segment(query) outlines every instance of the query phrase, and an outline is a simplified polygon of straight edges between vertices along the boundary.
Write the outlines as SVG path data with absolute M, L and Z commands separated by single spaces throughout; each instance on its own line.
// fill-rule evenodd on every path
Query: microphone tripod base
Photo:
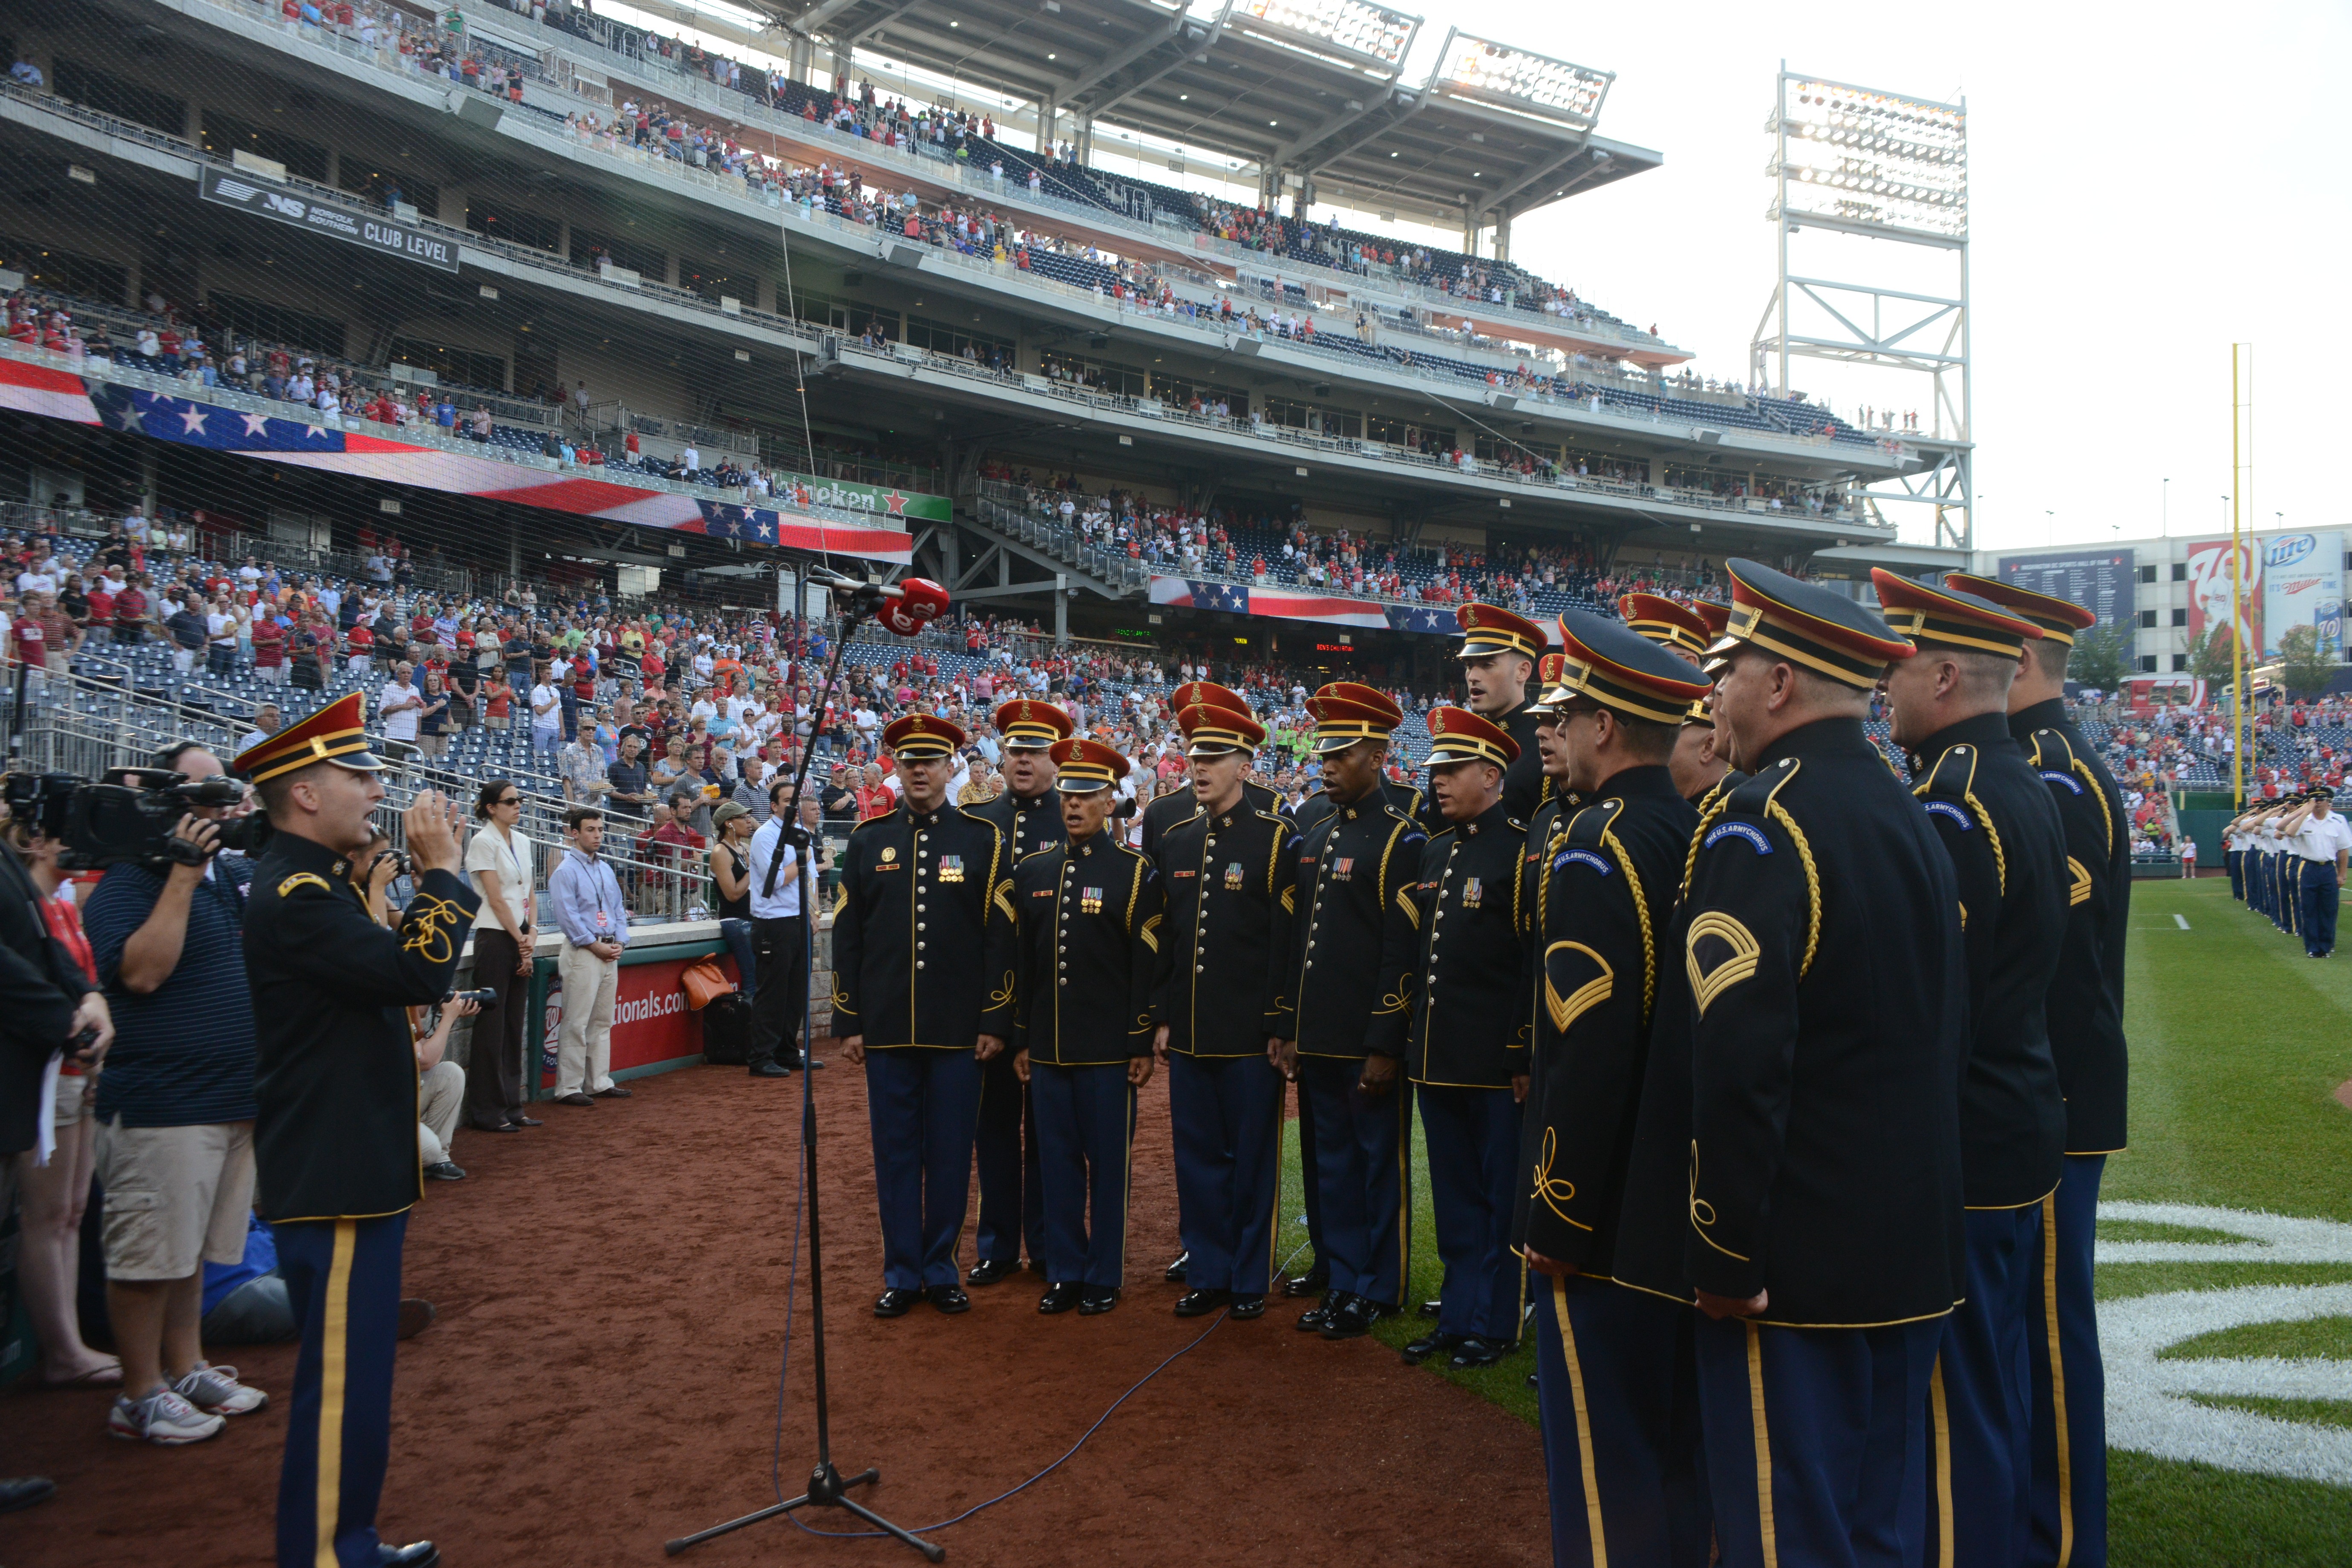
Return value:
M 813 1472 L 805 1494 L 699 1532 L 665 1542 L 665 1553 L 673 1556 L 694 1545 L 754 1523 L 805 1507 L 839 1508 L 919 1552 L 927 1561 L 935 1563 L 944 1561 L 946 1549 L 924 1540 L 876 1513 L 847 1495 L 848 1489 L 878 1481 L 879 1470 L 872 1468 L 845 1479 L 830 1458 L 820 1462 Z

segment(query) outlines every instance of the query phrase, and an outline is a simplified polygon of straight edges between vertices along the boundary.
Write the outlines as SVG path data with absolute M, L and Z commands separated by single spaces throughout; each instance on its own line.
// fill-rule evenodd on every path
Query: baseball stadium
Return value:
M 0 730 L 7 736 L 0 907 L 0 1562 L 338 1568 L 875 1562 L 2213 1568 L 2352 1563 L 2352 977 L 2334 959 L 2352 713 L 2343 613 L 2352 534 L 2253 501 L 2252 352 L 2184 310 L 2180 350 L 2237 371 L 2221 525 L 2129 521 L 1986 527 L 1979 447 L 1974 306 L 2046 258 L 1971 251 L 1970 209 L 2019 171 L 1971 184 L 1969 102 L 1932 51 L 1872 86 L 1889 55 L 1794 18 L 1722 122 L 1607 57 L 1625 31 L 1519 8 L 1308 0 L 0 0 Z M 1641 222 L 1685 170 L 1736 169 L 1741 210 Z M 1664 258 L 1737 227 L 1715 272 Z

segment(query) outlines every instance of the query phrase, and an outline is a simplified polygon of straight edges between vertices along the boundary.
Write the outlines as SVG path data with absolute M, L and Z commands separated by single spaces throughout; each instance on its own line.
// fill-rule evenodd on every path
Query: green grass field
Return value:
M 2134 888 L 2128 1026 L 2132 1053 L 2131 1149 L 2107 1163 L 2103 1198 L 2210 1206 L 2352 1223 L 2352 1115 L 2333 1094 L 2352 1077 L 2352 950 L 2322 963 L 2306 960 L 2300 944 L 2231 900 L 2226 879 L 2141 882 Z M 2339 1568 L 2352 1563 L 2352 1489 L 2165 1459 L 2115 1447 L 2109 1454 L 2111 1560 L 2122 1568 Z M 2097 1281 L 2102 1300 L 2250 1285 L 2352 1283 L 2352 1262 L 2103 1264 Z M 2158 1358 L 2352 1360 L 2352 1317 L 2329 1315 L 2297 1321 L 2252 1323 L 2186 1339 Z M 2352 1401 L 2191 1394 L 2200 1405 L 2270 1415 L 2334 1434 L 2352 1427 Z M 1455 1380 L 1533 1423 L 1532 1348 L 1491 1369 L 1465 1374 L 1426 1364 L 1421 1373 Z M 1441 1274 L 1416 1126 L 1412 1300 L 1434 1298 Z M 2112 1220 L 2100 1227 L 2105 1241 L 2241 1241 L 2224 1231 Z M 1290 1257 L 1305 1241 L 1294 1126 L 1285 1167 L 1285 1228 L 1276 1254 Z M 1376 1331 L 1397 1346 L 1422 1333 L 1425 1321 L 1410 1313 Z

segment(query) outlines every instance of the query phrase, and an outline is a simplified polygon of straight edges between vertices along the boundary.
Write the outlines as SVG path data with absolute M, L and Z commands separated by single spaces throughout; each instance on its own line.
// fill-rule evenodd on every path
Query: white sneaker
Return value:
M 206 1413 L 221 1416 L 243 1415 L 260 1409 L 268 1402 L 266 1392 L 239 1384 L 236 1367 L 198 1363 L 173 1389 L 191 1405 Z
M 108 1425 L 109 1435 L 126 1440 L 143 1440 L 163 1446 L 178 1446 L 214 1437 L 226 1423 L 221 1415 L 201 1414 L 183 1396 L 170 1388 L 161 1388 L 136 1401 L 127 1395 L 119 1396 L 110 1409 Z

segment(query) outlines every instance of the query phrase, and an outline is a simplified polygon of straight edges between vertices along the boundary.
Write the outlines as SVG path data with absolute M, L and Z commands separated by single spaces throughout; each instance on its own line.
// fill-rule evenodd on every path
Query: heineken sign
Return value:
M 777 474 L 773 479 L 772 494 L 779 502 L 805 507 L 823 507 L 871 515 L 879 525 L 902 526 L 913 522 L 946 522 L 951 521 L 951 500 L 947 497 L 795 474 Z

